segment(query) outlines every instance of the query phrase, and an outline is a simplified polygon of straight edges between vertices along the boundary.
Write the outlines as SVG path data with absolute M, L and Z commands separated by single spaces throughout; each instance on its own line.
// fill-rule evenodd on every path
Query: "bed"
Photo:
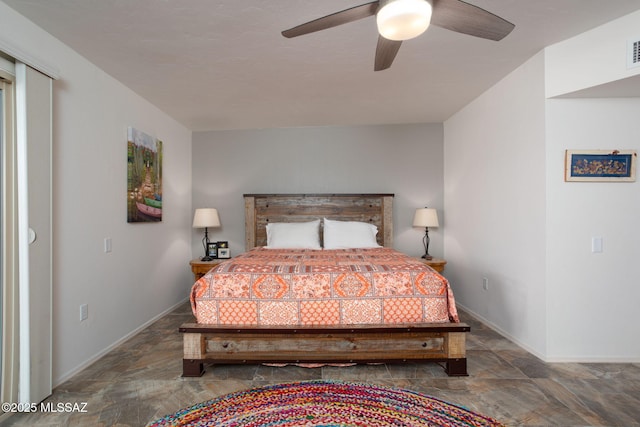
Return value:
M 245 253 L 218 265 L 195 283 L 190 296 L 197 322 L 183 324 L 178 330 L 184 335 L 183 377 L 202 376 L 205 364 L 253 363 L 304 364 L 311 366 L 328 363 L 383 363 L 412 361 L 441 362 L 449 376 L 467 376 L 465 341 L 469 326 L 459 322 L 452 292 L 446 279 L 420 261 L 393 250 L 393 194 L 245 194 Z M 309 227 L 315 227 L 319 242 L 324 242 L 326 249 L 306 241 L 299 247 L 290 247 L 291 241 L 276 240 L 292 238 L 282 230 L 295 230 L 295 240 L 306 233 L 313 235 Z M 361 248 L 358 238 L 369 229 L 374 229 L 371 243 L 365 235 Z M 345 237 L 358 242 L 358 247 L 343 247 Z M 358 231 L 351 235 L 352 226 Z

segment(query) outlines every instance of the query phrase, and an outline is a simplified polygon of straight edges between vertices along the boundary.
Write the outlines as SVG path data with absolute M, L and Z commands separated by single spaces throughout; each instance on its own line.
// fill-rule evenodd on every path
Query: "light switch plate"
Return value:
M 602 253 L 603 251 L 603 241 L 602 237 L 592 237 L 592 253 Z

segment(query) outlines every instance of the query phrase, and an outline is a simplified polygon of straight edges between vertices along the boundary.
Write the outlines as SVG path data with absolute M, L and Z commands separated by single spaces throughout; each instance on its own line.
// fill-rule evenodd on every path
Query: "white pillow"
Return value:
M 324 218 L 324 249 L 331 249 L 366 248 L 373 248 L 380 247 L 376 240 L 376 236 L 378 231 L 375 225 L 363 222 L 351 221 L 335 221 Z
M 308 249 L 321 249 L 319 234 L 320 219 L 315 221 L 294 223 L 270 223 L 266 225 L 267 241 L 267 248 Z

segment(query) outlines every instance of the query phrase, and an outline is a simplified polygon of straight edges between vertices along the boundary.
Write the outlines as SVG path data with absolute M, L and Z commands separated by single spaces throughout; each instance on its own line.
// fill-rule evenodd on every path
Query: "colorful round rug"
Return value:
M 327 381 L 310 381 L 267 386 L 229 394 L 189 407 L 150 423 L 147 427 L 159 427 L 174 426 L 259 427 L 276 426 L 280 427 L 305 426 L 344 427 L 413 426 L 503 426 L 499 422 L 466 409 L 414 391 L 364 384 Z

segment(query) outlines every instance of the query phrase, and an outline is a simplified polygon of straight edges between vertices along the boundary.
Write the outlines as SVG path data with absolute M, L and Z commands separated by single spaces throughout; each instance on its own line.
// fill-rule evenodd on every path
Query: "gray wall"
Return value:
M 210 231 L 211 240 L 229 240 L 232 255 L 244 251 L 244 207 L 242 194 L 250 193 L 394 193 L 394 247 L 411 255 L 423 254 L 422 239 L 424 230 L 411 227 L 415 208 L 427 206 L 438 209 L 442 227 L 443 185 L 443 124 L 300 128 L 257 130 L 220 131 L 194 133 L 192 150 L 193 192 L 193 208 L 214 207 L 219 210 L 222 227 Z M 442 256 L 443 227 L 431 231 L 430 253 L 435 256 Z M 192 236 L 194 258 L 202 255 L 202 230 L 194 230 Z

